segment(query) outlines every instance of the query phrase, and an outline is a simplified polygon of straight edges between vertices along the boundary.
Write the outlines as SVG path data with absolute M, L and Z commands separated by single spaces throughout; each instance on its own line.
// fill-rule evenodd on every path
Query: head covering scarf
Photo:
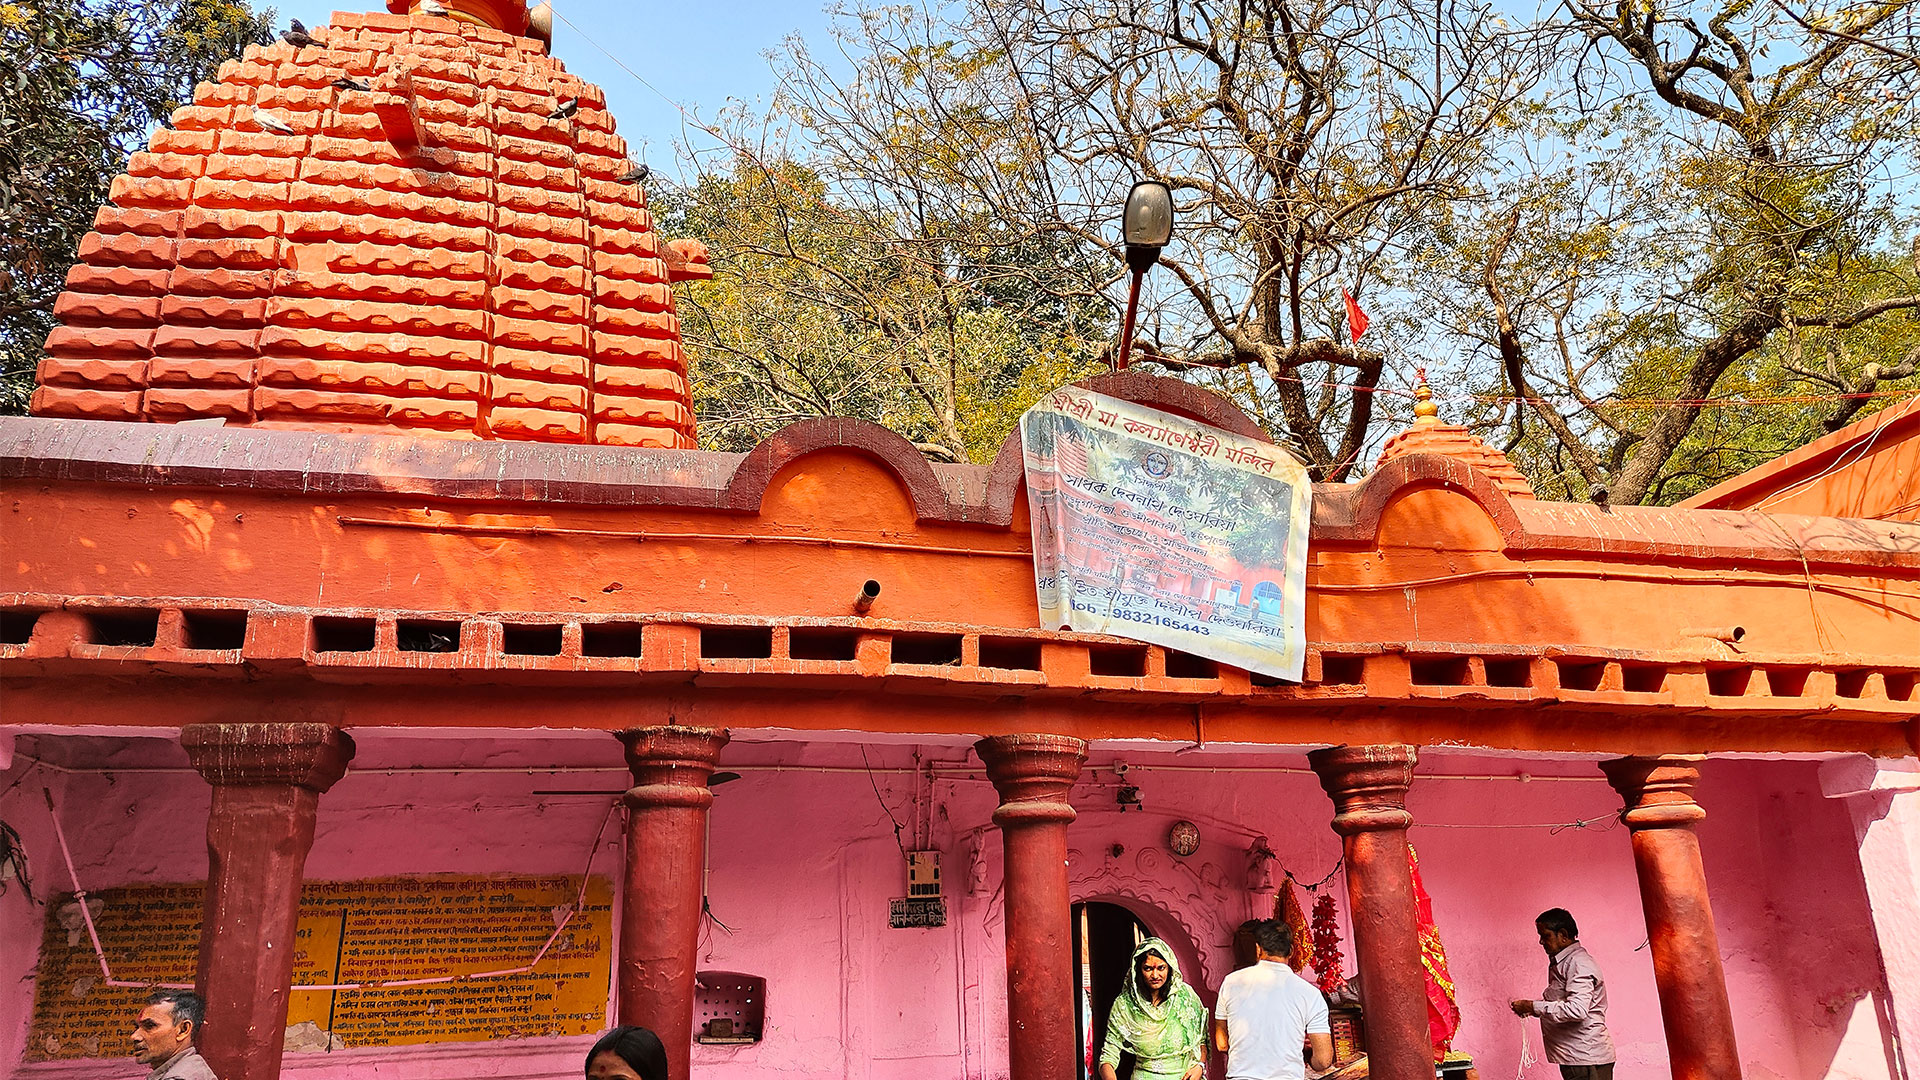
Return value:
M 1122 1050 L 1131 1051 L 1136 1057 L 1135 1080 L 1178 1080 L 1195 1064 L 1205 1065 L 1205 1031 L 1207 1011 L 1194 989 L 1183 980 L 1174 952 L 1162 939 L 1150 938 L 1138 945 L 1131 956 L 1123 989 L 1112 1005 L 1099 1062 L 1117 1066 Z M 1151 954 L 1166 962 L 1170 970 L 1164 1000 L 1152 1003 L 1142 992 L 1138 975 L 1141 960 Z

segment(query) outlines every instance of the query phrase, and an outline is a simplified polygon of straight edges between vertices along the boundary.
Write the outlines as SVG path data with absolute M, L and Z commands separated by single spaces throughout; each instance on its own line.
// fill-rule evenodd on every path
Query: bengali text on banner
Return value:
M 1281 679 L 1299 681 L 1304 659 L 1304 580 L 1312 484 L 1304 466 L 1275 445 L 1075 387 L 1062 387 L 1041 400 L 1021 418 L 1041 625 L 1146 641 Z

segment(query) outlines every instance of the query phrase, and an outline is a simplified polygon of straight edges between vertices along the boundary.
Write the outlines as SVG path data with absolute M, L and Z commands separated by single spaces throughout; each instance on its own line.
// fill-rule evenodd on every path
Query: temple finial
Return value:
M 1437 422 L 1439 410 L 1432 400 L 1433 394 L 1428 382 L 1425 367 L 1416 368 L 1417 383 L 1414 392 L 1416 403 L 1414 410 L 1416 424 Z

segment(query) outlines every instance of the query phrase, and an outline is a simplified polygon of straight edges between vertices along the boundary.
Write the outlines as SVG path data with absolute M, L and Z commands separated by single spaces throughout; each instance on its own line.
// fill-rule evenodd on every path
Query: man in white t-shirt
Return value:
M 1306 1080 L 1305 1046 L 1310 1045 L 1312 1069 L 1318 1074 L 1332 1065 L 1333 1051 L 1326 1000 L 1319 989 L 1295 973 L 1288 964 L 1294 944 L 1291 928 L 1281 920 L 1273 919 L 1257 922 L 1252 929 L 1258 963 L 1227 975 L 1218 992 L 1213 1029 L 1215 1047 L 1228 1055 L 1227 1080 Z

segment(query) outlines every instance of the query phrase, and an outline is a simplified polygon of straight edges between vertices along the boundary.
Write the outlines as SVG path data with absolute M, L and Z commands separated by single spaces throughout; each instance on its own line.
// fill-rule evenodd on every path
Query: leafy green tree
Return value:
M 1077 254 L 1072 247 L 1033 237 L 1012 237 L 984 216 L 956 219 L 919 205 L 863 204 L 831 190 L 813 168 L 741 154 L 728 172 L 704 175 L 690 188 L 657 191 L 653 203 L 669 233 L 702 239 L 713 251 L 714 280 L 682 290 L 678 300 L 684 335 L 695 358 L 695 399 L 704 442 L 716 448 L 744 449 L 786 423 L 809 416 L 848 416 L 875 420 L 911 438 L 935 459 L 989 461 L 1024 409 L 1053 386 L 1094 373 L 1106 337 L 1105 308 L 1091 302 L 1095 286 L 1084 280 L 1077 293 L 1035 285 L 1043 279 L 1072 279 Z
M 965 0 L 954 4 L 848 10 L 831 61 L 791 48 L 769 124 L 791 128 L 799 158 L 842 207 L 886 215 L 909 203 L 951 223 L 1021 239 L 1053 238 L 1081 258 L 1053 279 L 1076 291 L 1084 264 L 1112 328 L 1122 285 L 1117 215 L 1128 184 L 1143 177 L 1164 180 L 1176 193 L 1178 228 L 1145 297 L 1137 362 L 1159 365 L 1234 396 L 1327 480 L 1355 476 L 1403 415 L 1414 367 L 1430 366 L 1450 413 L 1492 436 L 1551 495 L 1669 502 L 1845 420 L 1914 374 L 1916 277 L 1904 249 L 1916 230 L 1916 0 L 1569 3 L 1529 20 L 1470 0 L 1424 5 L 1398 0 Z M 1349 337 L 1341 290 L 1361 295 L 1376 327 L 1357 343 Z M 1719 407 L 1731 395 L 1763 401 L 1749 410 Z
M 1502 179 L 1431 248 L 1453 288 L 1432 303 L 1443 325 L 1497 365 L 1459 373 L 1463 381 L 1501 401 L 1474 418 L 1496 428 L 1544 494 L 1630 502 L 1674 502 L 1845 423 L 1915 373 L 1920 354 L 1920 261 L 1908 252 L 1916 222 L 1911 179 L 1920 161 L 1920 69 L 1896 45 L 1913 37 L 1920 6 L 1906 0 L 1814 10 L 1803 4 L 1733 2 L 1716 6 L 1679 3 L 1570 4 L 1556 30 L 1571 47 L 1557 92 L 1525 116 L 1528 159 Z
M 250 43 L 269 41 L 271 10 L 257 14 L 239 0 L 12 0 L 0 3 L 0 412 L 23 412 L 40 350 L 53 323 L 52 310 L 78 245 L 130 154 L 143 147 L 150 130 L 190 100 L 194 85 Z

